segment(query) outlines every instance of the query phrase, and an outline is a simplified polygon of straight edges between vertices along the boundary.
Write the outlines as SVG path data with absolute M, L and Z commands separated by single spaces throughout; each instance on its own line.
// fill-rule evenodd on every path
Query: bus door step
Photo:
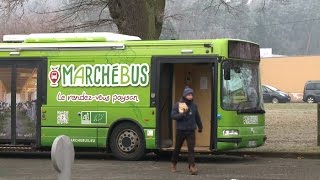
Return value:
M 34 147 L 29 145 L 0 145 L 0 152 L 13 152 L 11 151 L 20 152 L 28 152 L 33 151 Z

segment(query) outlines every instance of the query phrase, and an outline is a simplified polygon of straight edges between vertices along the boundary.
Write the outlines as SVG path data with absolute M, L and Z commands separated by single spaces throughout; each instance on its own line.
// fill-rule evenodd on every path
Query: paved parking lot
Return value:
M 95 155 L 83 156 L 83 155 L 76 158 L 73 168 L 73 179 L 130 179 L 134 180 L 147 179 L 226 179 L 291 179 L 318 179 L 320 173 L 318 170 L 320 167 L 320 159 L 310 159 L 290 158 L 286 159 L 280 158 L 267 158 L 247 156 L 243 157 L 237 156 L 210 156 L 206 155 L 197 157 L 197 163 L 200 173 L 196 176 L 189 175 L 187 171 L 187 160 L 184 156 L 178 166 L 178 173 L 170 173 L 170 162 L 168 158 L 159 159 L 155 156 L 149 156 L 145 159 L 141 161 L 120 161 L 108 156 L 100 155 Z M 45 179 L 57 179 L 57 174 L 52 165 L 49 155 L 34 155 L 13 157 L 0 154 L 0 180 Z

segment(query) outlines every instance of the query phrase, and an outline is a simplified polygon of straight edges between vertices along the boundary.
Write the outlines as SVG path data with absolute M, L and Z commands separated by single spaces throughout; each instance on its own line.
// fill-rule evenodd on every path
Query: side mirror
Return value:
M 237 73 L 241 73 L 241 68 L 239 67 L 234 67 L 235 72 Z
M 226 61 L 223 63 L 223 72 L 224 80 L 230 80 L 231 79 L 230 70 L 230 62 Z

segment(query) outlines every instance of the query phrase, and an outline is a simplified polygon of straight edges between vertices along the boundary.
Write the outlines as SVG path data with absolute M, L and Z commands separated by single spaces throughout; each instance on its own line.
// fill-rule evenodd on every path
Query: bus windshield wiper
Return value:
M 264 110 L 261 108 L 254 107 L 256 108 L 242 109 L 238 109 L 237 113 L 241 114 L 242 113 L 254 113 L 261 114 L 265 114 L 265 110 Z

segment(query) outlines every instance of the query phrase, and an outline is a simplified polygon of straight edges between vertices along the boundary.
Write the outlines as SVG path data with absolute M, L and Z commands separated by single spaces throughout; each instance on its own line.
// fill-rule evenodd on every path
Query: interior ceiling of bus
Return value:
M 35 68 L 17 68 L 17 81 L 16 79 L 17 87 L 17 93 L 28 92 L 33 92 L 36 90 L 37 74 L 37 69 Z M 11 91 L 11 76 L 12 78 L 11 71 L 12 71 L 11 68 L 0 68 L 0 79 L 7 93 L 10 93 Z

